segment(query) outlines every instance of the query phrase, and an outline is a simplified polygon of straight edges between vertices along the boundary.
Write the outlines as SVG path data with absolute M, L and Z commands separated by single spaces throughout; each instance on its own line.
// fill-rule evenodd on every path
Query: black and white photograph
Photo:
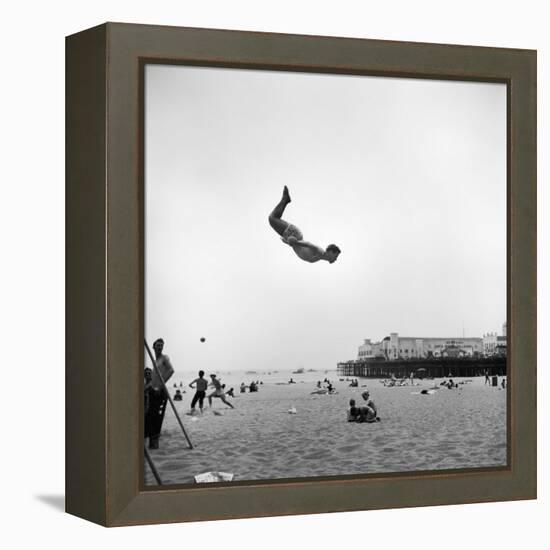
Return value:
M 289 480 L 507 467 L 508 463 L 507 424 L 507 89 L 504 83 L 256 70 L 149 63 L 144 66 L 144 245 L 145 351 L 144 392 L 145 486 Z
M 365 1 L 254 0 L 41 2 L 3 2 L 3 209 L 2 332 L 7 376 L 3 394 L 3 539 L 7 549 L 55 546 L 55 550 L 145 550 L 216 545 L 228 550 L 315 550 L 399 548 L 410 550 L 544 549 L 550 508 L 550 222 L 550 154 L 550 37 L 546 3 L 466 0 Z

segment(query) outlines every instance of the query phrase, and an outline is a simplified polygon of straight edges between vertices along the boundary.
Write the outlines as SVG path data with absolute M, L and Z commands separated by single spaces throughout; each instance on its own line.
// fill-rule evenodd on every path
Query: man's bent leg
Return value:
M 227 405 L 233 409 L 234 408 L 233 405 L 226 400 L 225 397 L 221 397 L 221 400 Z
M 285 231 L 289 224 L 285 221 L 279 218 L 276 218 L 271 215 L 269 217 L 269 222 L 271 226 L 281 237 L 283 236 Z
M 282 216 L 286 207 L 291 201 L 286 185 L 284 188 L 283 195 L 280 201 L 272 212 L 269 216 L 269 222 L 272 227 L 281 237 L 289 224 L 283 220 L 282 221 Z

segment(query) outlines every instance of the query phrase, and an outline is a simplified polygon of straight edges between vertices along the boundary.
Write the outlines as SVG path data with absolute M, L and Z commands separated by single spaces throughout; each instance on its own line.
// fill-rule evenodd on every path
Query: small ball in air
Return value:
M 200 340 L 200 342 L 204 343 L 206 340 L 204 337 L 201 337 Z

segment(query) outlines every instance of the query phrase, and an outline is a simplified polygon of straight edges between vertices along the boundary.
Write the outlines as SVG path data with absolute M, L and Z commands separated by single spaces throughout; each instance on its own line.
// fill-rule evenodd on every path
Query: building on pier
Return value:
M 505 322 L 502 327 L 502 335 L 498 335 L 497 333 L 488 333 L 483 335 L 483 352 L 484 356 L 488 357 L 497 356 L 506 356 L 507 352 L 507 323 Z
M 352 360 L 338 363 L 337 370 L 340 376 L 382 378 L 389 378 L 393 376 L 397 378 L 432 378 L 455 377 L 471 377 L 487 375 L 492 376 L 505 376 L 507 372 L 506 357 L 496 355 L 492 357 L 449 357 L 394 360 L 390 361 L 382 359 L 360 360 Z
M 374 342 L 370 339 L 365 339 L 358 349 L 357 359 L 338 363 L 338 370 L 341 375 L 350 376 L 366 376 L 383 377 L 393 375 L 399 377 L 410 376 L 418 371 L 424 376 L 436 377 L 441 376 L 476 376 L 488 373 L 492 375 L 504 375 L 506 371 L 507 326 L 505 322 L 502 327 L 502 336 L 491 332 L 480 337 L 419 337 L 401 336 L 397 333 L 392 333 L 380 341 Z
M 392 333 L 379 342 L 373 342 L 369 339 L 365 339 L 358 349 L 357 360 L 374 359 L 395 360 L 449 357 L 474 357 L 483 354 L 484 343 L 483 338 L 475 337 L 462 338 L 454 337 L 447 338 L 435 337 L 403 337 L 396 333 Z

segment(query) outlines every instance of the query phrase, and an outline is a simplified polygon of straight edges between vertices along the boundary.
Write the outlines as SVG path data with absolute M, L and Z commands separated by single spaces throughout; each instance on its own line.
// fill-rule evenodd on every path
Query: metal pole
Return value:
M 190 449 L 193 449 L 193 446 L 187 434 L 180 417 L 175 406 L 165 382 L 157 366 L 153 355 L 145 339 L 144 341 L 145 347 L 152 362 L 156 373 L 160 380 L 166 392 L 167 397 L 170 403 L 179 424 L 186 439 Z
M 153 474 L 158 485 L 163 485 L 162 481 L 154 463 L 146 447 L 144 447 L 144 451 L 146 460 Z

